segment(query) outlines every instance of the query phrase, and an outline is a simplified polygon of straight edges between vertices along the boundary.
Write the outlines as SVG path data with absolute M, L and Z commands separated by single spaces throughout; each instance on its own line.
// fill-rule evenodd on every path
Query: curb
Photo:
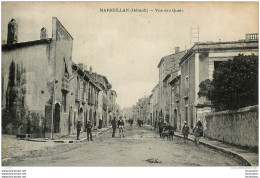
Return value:
M 87 139 L 87 137 L 85 137 L 79 140 L 45 140 L 29 139 L 23 139 L 27 141 L 38 142 L 47 142 L 62 143 L 81 143 L 86 141 Z M 93 134 L 92 137 L 95 137 L 99 135 L 108 131 L 109 130 L 111 130 L 111 128 L 107 128 L 106 130 L 103 130 L 99 132 L 94 133 L 96 134 L 91 133 Z
M 204 142 L 200 141 L 199 143 L 204 146 L 215 150 L 219 152 L 224 153 L 226 155 L 230 156 L 234 158 L 243 164 L 243 166 L 252 166 L 249 161 L 248 161 L 244 158 L 238 154 L 234 152 L 226 150 L 222 148 L 208 144 Z M 154 128 L 144 127 L 144 128 L 154 131 Z M 174 136 L 179 138 L 183 138 L 183 136 L 179 135 L 174 135 Z M 194 142 L 194 139 L 193 141 L 190 137 L 188 140 L 191 140 L 189 141 Z

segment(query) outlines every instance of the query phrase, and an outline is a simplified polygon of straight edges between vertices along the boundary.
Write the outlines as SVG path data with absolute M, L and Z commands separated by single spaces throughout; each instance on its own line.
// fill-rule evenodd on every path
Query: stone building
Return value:
M 148 124 L 152 126 L 154 125 L 153 109 L 153 94 L 150 94 L 149 99 L 149 104 L 148 102 L 149 106 L 149 123 Z
M 70 118 L 72 129 L 72 133 L 76 133 L 76 122 L 79 121 L 82 123 L 82 130 L 86 130 L 87 121 L 91 121 L 93 127 L 97 127 L 99 121 L 98 120 L 98 99 L 99 93 L 102 89 L 97 85 L 96 85 L 92 78 L 89 77 L 88 72 L 82 63 L 78 64 L 78 65 L 74 63 L 72 65 L 72 71 L 74 75 L 70 80 L 70 84 L 72 88 L 71 98 L 70 109 Z
M 133 114 L 132 107 L 127 107 L 129 108 L 124 108 L 120 110 L 120 114 L 121 113 L 124 120 L 127 121 L 132 118 L 133 118 Z
M 71 94 L 71 90 L 69 86 L 68 80 L 72 73 L 71 65 L 72 61 L 72 56 L 73 38 L 56 17 L 52 17 L 52 38 L 47 38 L 46 30 L 41 30 L 41 34 L 39 33 L 39 40 L 23 42 L 18 42 L 18 25 L 13 18 L 8 25 L 8 31 L 7 44 L 2 44 L 2 92 L 3 132 L 15 133 L 20 132 L 33 133 L 37 136 L 45 136 L 45 133 L 50 133 L 53 127 L 54 132 L 63 135 L 69 133 L 68 126 L 68 119 L 69 115 L 68 110 L 69 106 L 67 101 L 65 107 L 62 104 L 64 100 L 69 100 L 69 95 Z
M 118 117 L 119 115 L 120 106 L 117 104 L 116 103 L 117 94 L 116 91 L 110 89 L 108 92 L 108 124 L 111 124 L 111 122 L 114 117 Z
M 150 124 L 150 97 L 148 97 L 144 96 L 143 98 L 139 98 L 137 102 L 136 101 L 136 105 L 133 106 L 133 112 L 134 122 L 138 121 L 139 120 L 143 121 L 144 124 Z
M 153 126 L 156 126 L 156 124 L 159 120 L 159 84 L 158 84 L 153 88 L 152 93 L 152 107 L 153 115 L 152 113 L 153 119 L 153 123 L 152 121 Z
M 98 102 L 99 100 L 98 111 L 98 116 L 99 122 L 98 127 L 101 128 L 104 126 L 107 126 L 109 122 L 109 91 L 112 87 L 108 80 L 105 76 L 95 73 L 93 73 L 95 82 L 101 89 L 101 90 L 99 93 L 99 97 Z
M 180 103 L 180 90 L 181 78 L 181 74 L 180 69 L 177 74 L 178 75 L 173 75 L 169 80 L 169 82 L 171 90 L 171 104 L 170 108 L 171 114 L 171 123 L 177 130 L 181 131 L 181 120 Z
M 206 129 L 205 116 L 206 113 L 211 112 L 211 106 L 209 101 L 204 97 L 199 97 L 198 93 L 199 91 L 199 84 L 203 81 L 207 79 L 213 80 L 213 72 L 220 63 L 228 60 L 239 54 L 249 55 L 253 54 L 258 55 L 258 38 L 253 40 L 241 40 L 233 42 L 215 42 L 198 43 L 193 46 L 182 58 L 180 62 L 181 72 L 180 99 L 179 97 L 181 119 L 179 124 L 181 128 L 182 121 L 187 121 L 191 129 L 194 128 L 196 122 L 199 118 L 203 123 L 205 129 Z
M 86 66 L 82 63 L 76 64 L 72 61 L 72 56 L 73 38 L 56 17 L 52 17 L 52 38 L 47 38 L 48 34 L 45 28 L 40 29 L 39 40 L 18 43 L 18 25 L 13 18 L 8 25 L 8 31 L 7 44 L 2 44 L 2 127 L 3 133 L 9 133 L 14 134 L 18 133 L 25 134 L 32 134 L 37 137 L 47 137 L 54 138 L 65 135 L 76 133 L 76 122 L 81 120 L 83 132 L 86 128 L 86 124 L 89 119 L 96 129 L 99 124 L 100 113 L 99 102 L 99 96 L 103 96 L 111 87 L 105 76 L 102 76 L 92 73 L 92 66 L 88 71 Z M 115 97 L 111 102 L 115 104 Z M 113 95 L 115 95 L 115 91 L 112 91 Z
M 163 121 L 169 122 L 170 120 L 170 98 L 171 90 L 170 88 L 168 79 L 173 75 L 176 75 L 179 69 L 179 62 L 186 52 L 187 51 L 180 51 L 180 48 L 178 47 L 175 48 L 175 53 L 164 57 L 161 59 L 157 67 L 159 68 L 159 113 L 158 113 L 160 118 L 161 117 Z

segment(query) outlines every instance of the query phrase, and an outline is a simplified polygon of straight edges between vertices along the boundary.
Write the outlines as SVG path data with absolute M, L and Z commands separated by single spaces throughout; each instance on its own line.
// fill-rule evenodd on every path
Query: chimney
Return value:
M 92 74 L 92 66 L 90 66 L 89 71 L 90 74 Z
M 18 42 L 18 25 L 15 20 L 16 19 L 11 19 L 11 20 L 8 24 L 8 33 L 7 40 L 7 44 L 14 44 Z
M 41 30 L 40 35 L 40 39 L 42 40 L 43 39 L 47 39 L 48 38 L 48 34 L 47 29 L 43 27 Z
M 180 47 L 175 47 L 175 54 L 179 52 L 180 51 Z
M 79 68 L 83 71 L 84 70 L 83 67 L 83 63 L 78 63 Z

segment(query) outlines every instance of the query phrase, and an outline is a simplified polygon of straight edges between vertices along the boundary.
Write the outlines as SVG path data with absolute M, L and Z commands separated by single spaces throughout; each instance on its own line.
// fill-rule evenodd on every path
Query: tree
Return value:
M 252 105 L 258 104 L 258 56 L 255 56 L 254 54 L 246 56 L 242 54 L 238 54 L 240 55 L 234 57 L 232 61 L 230 58 L 227 62 L 223 62 L 220 64 L 218 69 L 213 72 L 213 82 L 205 81 L 200 85 L 201 89 L 199 93 L 207 97 L 211 102 L 216 111 L 229 110 L 236 109 Z

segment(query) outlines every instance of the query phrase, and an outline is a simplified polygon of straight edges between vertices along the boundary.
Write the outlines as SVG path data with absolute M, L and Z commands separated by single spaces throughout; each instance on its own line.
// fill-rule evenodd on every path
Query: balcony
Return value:
M 67 77 L 63 76 L 62 79 L 62 83 L 61 90 L 68 92 L 70 91 L 69 83 L 69 79 Z

